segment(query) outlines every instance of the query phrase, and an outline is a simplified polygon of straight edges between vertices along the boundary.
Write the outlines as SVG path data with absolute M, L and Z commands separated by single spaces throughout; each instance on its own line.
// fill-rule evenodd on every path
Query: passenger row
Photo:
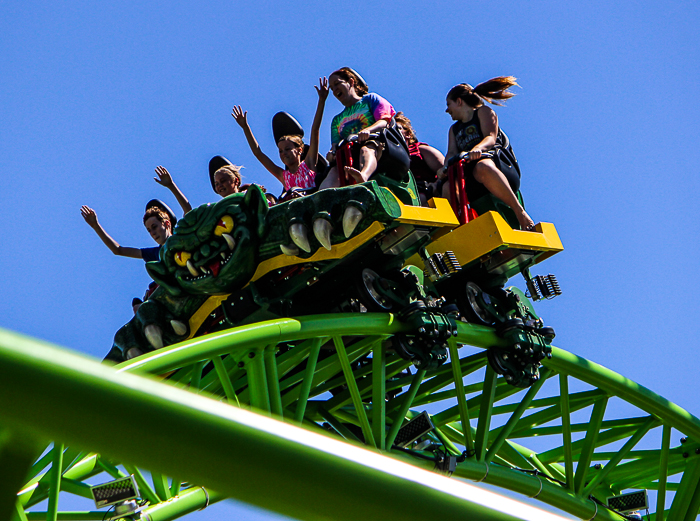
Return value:
M 366 182 L 375 173 L 386 149 L 386 142 L 382 137 L 387 128 L 398 130 L 403 137 L 410 157 L 410 169 L 417 183 L 421 204 L 425 205 L 433 197 L 450 197 L 450 187 L 447 181 L 447 169 L 452 159 L 461 155 L 471 163 L 465 177 L 466 192 L 472 199 L 490 193 L 512 208 L 522 230 L 532 229 L 533 222 L 516 197 L 520 182 L 519 173 L 513 169 L 501 171 L 488 152 L 507 147 L 495 113 L 485 102 L 497 105 L 515 95 L 508 89 L 517 85 L 515 77 L 497 77 L 473 87 L 467 84 L 456 85 L 447 93 L 445 110 L 455 122 L 449 129 L 447 158 L 436 148 L 419 141 L 408 117 L 397 111 L 385 98 L 369 91 L 368 85 L 358 73 L 349 67 L 344 67 L 333 72 L 328 78 L 320 78 L 317 88 L 318 102 L 307 146 L 304 142 L 302 128 L 284 121 L 278 128 L 284 131 L 275 137 L 282 168 L 262 151 L 249 125 L 246 112 L 239 106 L 233 107 L 232 116 L 242 129 L 251 150 L 256 158 L 283 186 L 282 201 L 319 189 L 334 188 L 350 182 Z M 147 206 L 142 222 L 158 246 L 149 248 L 123 247 L 109 235 L 99 223 L 96 212 L 88 206 L 82 206 L 81 214 L 107 247 L 116 255 L 142 259 L 147 262 L 158 259 L 160 248 L 171 234 L 177 219 L 171 209 L 161 201 L 151 200 Z M 210 179 L 213 190 L 223 198 L 241 192 L 251 185 L 242 185 L 241 168 L 218 155 L 210 164 Z M 331 120 L 331 148 L 324 159 L 319 153 L 319 133 L 326 101 L 330 90 L 345 108 Z M 176 185 L 166 168 L 158 166 L 154 180 L 172 192 L 185 214 L 191 209 L 189 202 Z M 345 140 L 354 140 L 359 144 L 352 149 L 352 165 L 339 169 L 336 153 Z M 277 204 L 277 198 L 266 193 L 270 205 Z M 134 312 L 140 303 L 140 299 L 134 299 Z M 153 283 L 145 297 L 156 288 Z

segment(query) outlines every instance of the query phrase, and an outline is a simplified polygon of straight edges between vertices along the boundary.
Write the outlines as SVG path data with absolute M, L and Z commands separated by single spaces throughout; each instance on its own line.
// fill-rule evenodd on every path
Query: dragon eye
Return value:
M 221 236 L 225 233 L 230 233 L 233 229 L 234 225 L 234 221 L 232 217 L 228 215 L 224 215 L 218 222 L 213 233 L 217 236 Z
M 180 266 L 186 266 L 187 262 L 191 257 L 191 253 L 184 251 L 177 251 L 174 255 L 174 259 L 176 264 Z

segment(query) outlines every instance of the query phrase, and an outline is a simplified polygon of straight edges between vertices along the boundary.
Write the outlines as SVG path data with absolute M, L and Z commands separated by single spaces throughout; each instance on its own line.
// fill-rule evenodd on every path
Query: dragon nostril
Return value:
M 211 251 L 209 245 L 203 244 L 200 249 L 202 256 L 205 257 L 205 258 L 210 256 Z

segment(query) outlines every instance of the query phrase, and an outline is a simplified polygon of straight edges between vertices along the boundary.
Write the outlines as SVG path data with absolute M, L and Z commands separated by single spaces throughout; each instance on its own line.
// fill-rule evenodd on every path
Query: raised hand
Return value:
M 247 111 L 243 113 L 241 106 L 234 106 L 232 111 L 232 115 L 236 121 L 242 128 L 246 128 L 248 126 L 247 117 Z
M 326 100 L 329 94 L 329 86 L 327 78 L 323 77 L 324 78 L 319 78 L 319 86 L 315 88 L 320 99 L 324 101 Z
M 167 188 L 172 189 L 174 185 L 172 178 L 170 174 L 165 167 L 161 166 L 157 166 L 155 171 L 158 177 L 153 178 L 157 183 Z
M 93 209 L 85 205 L 81 207 L 81 214 L 84 219 L 86 223 L 92 227 L 96 226 L 98 221 L 96 213 Z

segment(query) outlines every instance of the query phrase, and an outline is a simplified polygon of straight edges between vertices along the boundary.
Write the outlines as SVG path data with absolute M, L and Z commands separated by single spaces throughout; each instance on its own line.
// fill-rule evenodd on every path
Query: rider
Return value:
M 280 158 L 285 167 L 284 169 L 276 165 L 261 149 L 251 130 L 247 120 L 247 112 L 243 112 L 241 106 L 234 106 L 232 115 L 243 130 L 252 152 L 264 167 L 277 179 L 283 184 L 285 192 L 294 188 L 315 188 L 315 180 L 318 154 L 320 129 L 325 103 L 329 92 L 328 81 L 325 77 L 319 80 L 319 86 L 315 87 L 319 98 L 316 111 L 312 125 L 308 152 L 304 155 L 304 143 L 302 137 L 297 135 L 286 135 L 281 137 L 277 143 Z
M 106 246 L 116 255 L 140 259 L 149 262 L 159 260 L 159 254 L 160 248 L 172 234 L 172 222 L 177 221 L 172 212 L 167 212 L 157 206 L 153 205 L 148 207 L 143 217 L 143 223 L 149 233 L 153 239 L 159 246 L 146 248 L 138 248 L 122 246 L 107 233 L 98 221 L 96 213 L 93 209 L 87 206 L 81 206 L 81 214 L 86 222 L 97 234 Z
M 370 134 L 381 130 L 389 125 L 396 112 L 389 102 L 375 93 L 368 93 L 368 86 L 359 74 L 349 67 L 344 67 L 333 72 L 329 77 L 329 86 L 334 95 L 345 107 L 344 111 L 334 117 L 331 123 L 331 137 L 332 147 L 328 156 L 329 162 L 333 161 L 337 147 L 341 140 L 346 139 L 356 133 L 358 137 L 358 142 L 362 144 L 359 154 L 359 170 L 355 168 L 346 166 L 345 173 L 359 182 L 367 181 L 376 170 L 378 161 L 382 154 L 383 146 L 380 142 L 370 138 Z M 336 165 L 333 166 L 320 188 L 338 187 L 340 183 Z
M 468 152 L 468 160 L 477 162 L 465 178 L 467 190 L 472 199 L 476 199 L 489 192 L 500 199 L 513 210 L 522 230 L 529 230 L 534 226 L 534 222 L 522 207 L 515 194 L 519 187 L 519 178 L 517 174 L 508 179 L 496 166 L 491 158 L 482 158 L 482 153 L 493 149 L 496 145 L 499 132 L 498 120 L 494 111 L 489 107 L 484 105 L 484 101 L 497 105 L 503 105 L 497 101 L 512 98 L 514 93 L 508 91 L 509 87 L 517 86 L 516 78 L 510 76 L 493 78 L 474 87 L 467 84 L 460 84 L 454 87 L 448 92 L 446 100 L 446 112 L 457 122 L 450 127 L 448 138 L 448 150 L 445 168 L 449 159 L 463 152 Z
M 443 169 L 445 158 L 441 152 L 434 147 L 418 141 L 410 120 L 402 112 L 398 112 L 395 117 L 397 127 L 401 132 L 407 144 L 410 157 L 410 169 L 416 181 L 418 187 L 421 203 L 424 207 L 432 197 L 447 197 L 447 194 L 443 195 L 443 191 L 447 192 L 447 188 L 443 189 L 444 174 Z

